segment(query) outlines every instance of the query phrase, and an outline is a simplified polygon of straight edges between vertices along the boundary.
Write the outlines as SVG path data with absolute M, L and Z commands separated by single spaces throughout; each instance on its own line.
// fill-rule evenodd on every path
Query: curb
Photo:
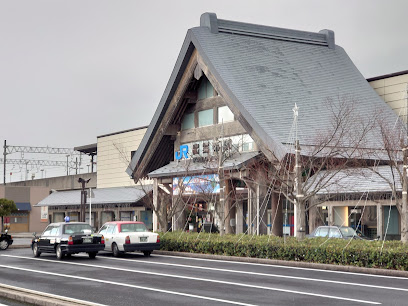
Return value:
M 48 306 L 72 306 L 76 305 L 99 306 L 103 304 L 100 304 L 79 300 L 62 296 L 45 293 L 41 292 L 18 287 L 2 284 L 0 284 L 0 296 L 13 300 L 17 301 L 31 304 L 35 305 Z
M 31 248 L 31 245 L 12 245 L 7 248 L 12 249 L 18 249 L 27 248 Z
M 361 273 L 368 274 L 385 276 L 408 277 L 408 271 L 392 270 L 383 269 L 375 268 L 369 268 L 353 266 L 349 266 L 329 264 L 311 263 L 307 262 L 293 261 L 289 261 L 270 259 L 243 257 L 228 256 L 224 255 L 215 255 L 195 253 L 179 252 L 165 251 L 159 250 L 155 250 L 153 254 L 157 254 L 173 256 L 188 257 L 208 259 L 242 262 L 274 265 L 283 266 L 305 268 L 324 270 L 333 271 L 338 271 L 356 273 Z

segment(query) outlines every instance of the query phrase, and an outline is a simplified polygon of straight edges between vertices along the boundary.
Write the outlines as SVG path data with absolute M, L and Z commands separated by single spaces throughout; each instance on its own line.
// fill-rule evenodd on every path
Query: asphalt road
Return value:
M 41 254 L 41 258 L 33 258 L 30 249 L 10 249 L 0 252 L 0 283 L 72 298 L 107 305 L 222 305 L 226 304 L 243 305 L 347 305 L 408 305 L 408 278 L 372 275 L 334 271 L 328 271 L 260 264 L 156 255 L 146 258 L 136 253 L 126 255 L 121 258 L 114 258 L 108 253 L 98 255 L 96 259 L 89 259 L 87 255 L 75 255 L 58 262 L 53 254 Z

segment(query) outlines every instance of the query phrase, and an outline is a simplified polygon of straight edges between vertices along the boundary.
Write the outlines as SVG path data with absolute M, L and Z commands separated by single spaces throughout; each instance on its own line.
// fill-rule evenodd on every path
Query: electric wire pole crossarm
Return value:
M 60 148 L 46 147 L 24 146 L 13 146 L 7 145 L 7 141 L 4 139 L 3 154 L 3 158 L 4 159 L 0 160 L 3 164 L 3 184 L 6 185 L 6 164 L 23 165 L 47 166 L 66 166 L 68 170 L 69 164 L 67 160 L 67 163 L 60 161 L 33 160 L 29 160 L 19 159 L 21 160 L 13 159 L 7 159 L 7 154 L 18 153 L 29 153 L 52 154 L 62 154 L 70 156 L 79 155 L 74 149 L 70 148 Z M 73 168 L 72 165 L 69 167 Z

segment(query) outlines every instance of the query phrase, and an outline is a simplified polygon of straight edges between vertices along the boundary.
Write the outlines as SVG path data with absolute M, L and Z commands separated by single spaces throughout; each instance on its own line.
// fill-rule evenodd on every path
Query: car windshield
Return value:
M 88 224 L 66 224 L 64 227 L 64 234 L 74 235 L 79 234 L 93 233 L 93 231 L 92 227 Z
M 148 231 L 145 225 L 141 223 L 133 223 L 128 224 L 122 224 L 121 227 L 121 232 L 143 232 Z
M 350 237 L 357 236 L 357 235 L 354 229 L 350 227 L 340 227 L 340 230 L 344 238 L 345 237 Z

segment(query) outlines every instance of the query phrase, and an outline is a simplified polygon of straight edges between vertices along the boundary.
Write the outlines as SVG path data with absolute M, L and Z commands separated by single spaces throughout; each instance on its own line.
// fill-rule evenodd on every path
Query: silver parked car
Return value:
M 353 228 L 345 226 L 319 226 L 310 234 L 306 236 L 310 238 L 321 237 L 333 238 L 348 239 L 352 239 L 371 240 L 371 239 L 365 236 L 360 232 L 356 232 Z

